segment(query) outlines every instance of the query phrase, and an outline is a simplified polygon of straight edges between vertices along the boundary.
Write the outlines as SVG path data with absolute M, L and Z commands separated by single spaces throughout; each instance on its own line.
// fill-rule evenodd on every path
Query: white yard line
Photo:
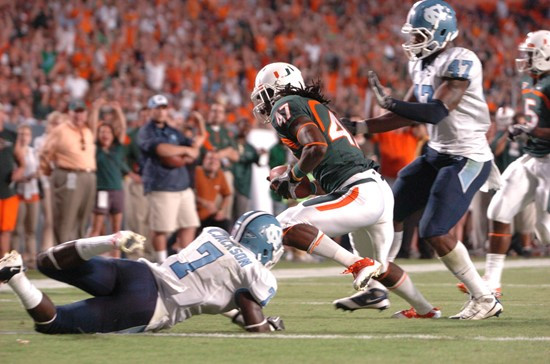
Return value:
M 333 267 L 315 268 L 288 269 L 274 269 L 273 272 L 277 279 L 293 279 L 306 278 L 329 277 L 333 277 L 341 275 L 343 267 Z M 512 268 L 529 268 L 550 267 L 550 258 L 544 258 L 542 259 L 527 259 L 506 261 L 505 265 L 505 269 Z M 407 272 L 414 273 L 445 271 L 446 267 L 442 263 L 436 262 L 437 263 L 415 264 L 403 264 L 399 265 Z M 70 285 L 50 279 L 38 279 L 32 281 L 38 289 L 44 289 L 68 288 Z M 476 269 L 484 269 L 484 262 L 475 262 Z M 11 289 L 5 284 L 0 285 L 0 293 Z
M 460 340 L 477 341 L 500 342 L 518 341 L 527 342 L 550 342 L 550 336 L 534 337 L 517 336 L 503 337 L 477 336 L 456 336 L 423 334 L 400 334 L 378 335 L 340 335 L 336 334 L 332 335 L 320 334 L 276 334 L 234 333 L 236 334 L 222 333 L 144 333 L 142 334 L 94 334 L 97 335 L 117 335 L 148 336 L 171 337 L 209 338 L 214 339 L 218 338 L 225 339 L 272 339 L 291 340 L 302 339 L 325 340 L 348 340 L 352 339 L 363 340 L 394 340 L 399 339 L 424 340 Z M 0 335 L 43 335 L 38 333 L 29 331 L 21 332 L 8 331 L 4 332 L 0 331 Z

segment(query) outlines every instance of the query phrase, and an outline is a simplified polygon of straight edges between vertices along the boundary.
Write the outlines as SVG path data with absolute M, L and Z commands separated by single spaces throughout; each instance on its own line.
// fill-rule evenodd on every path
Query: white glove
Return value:
M 271 187 L 276 193 L 285 198 L 297 199 L 296 193 L 296 189 L 301 180 L 296 180 L 292 172 L 292 166 L 288 165 L 287 169 L 285 172 L 271 180 Z
M 285 326 L 283 321 L 280 317 L 276 316 L 271 316 L 266 319 L 270 326 L 270 330 L 273 331 L 281 331 L 285 330 Z
M 524 133 L 527 134 L 531 132 L 536 126 L 535 124 L 514 124 L 508 127 L 508 138 L 511 140 L 515 140 L 516 137 Z

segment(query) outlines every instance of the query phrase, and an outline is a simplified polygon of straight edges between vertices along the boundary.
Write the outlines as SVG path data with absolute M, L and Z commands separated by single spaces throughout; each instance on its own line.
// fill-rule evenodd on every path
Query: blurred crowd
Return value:
M 193 110 L 206 112 L 209 102 L 222 99 L 227 104 L 229 121 L 251 117 L 249 97 L 257 70 L 269 62 L 284 60 L 305 70 L 305 79 L 321 79 L 338 112 L 362 115 L 369 104 L 367 92 L 367 70 L 372 69 L 383 75 L 383 82 L 400 94 L 404 94 L 409 86 L 406 71 L 407 60 L 400 46 L 404 39 L 400 31 L 410 5 L 398 0 L 374 1 L 347 1 L 199 0 L 179 1 L 157 0 L 42 0 L 23 2 L 3 0 L 0 4 L 0 102 L 5 106 L 12 122 L 41 123 L 52 110 L 65 110 L 70 99 L 96 100 L 100 97 L 118 100 L 130 119 L 134 119 L 152 91 L 169 95 L 176 110 L 186 116 Z M 512 82 L 517 45 L 528 31 L 549 28 L 550 8 L 545 0 L 466 0 L 453 3 L 458 16 L 460 35 L 456 43 L 475 51 L 483 63 L 486 96 L 493 112 L 502 104 L 516 105 L 517 93 Z
M 149 119 L 147 101 L 154 93 L 168 97 L 170 124 L 191 140 L 201 135 L 198 119 L 203 114 L 210 128 L 202 149 L 207 171 L 216 166 L 226 172 L 234 171 L 240 160 L 246 156 L 246 163 L 256 163 L 261 155 L 285 156 L 284 151 L 255 150 L 254 156 L 245 136 L 254 125 L 250 96 L 256 73 L 264 64 L 275 61 L 291 62 L 303 70 L 306 81 L 321 80 L 333 108 L 341 115 L 368 116 L 375 112 L 367 84 L 367 70 L 375 70 L 398 97 L 404 94 L 410 85 L 407 73 L 407 60 L 400 46 L 405 41 L 400 30 L 412 1 L 351 1 L 199 0 L 178 1 L 158 0 L 42 0 L 23 2 L 0 0 L 0 116 L 4 127 L 27 135 L 28 142 L 19 141 L 21 152 L 46 130 L 50 131 L 55 124 L 76 121 L 72 112 L 86 109 L 91 116 L 96 113 L 96 124 L 89 124 L 89 134 L 80 134 L 82 148 L 96 144 L 101 150 L 101 131 L 97 124 L 112 126 L 102 133 L 126 146 L 121 174 L 125 179 L 140 183 L 138 152 L 132 154 L 132 143 L 137 143 L 137 131 Z M 514 64 L 518 44 L 529 30 L 550 29 L 550 8 L 545 0 L 463 0 L 451 2 L 457 13 L 460 32 L 456 44 L 474 50 L 483 63 L 486 100 L 494 114 L 499 106 L 516 107 L 519 95 Z M 238 198 L 250 199 L 250 186 L 243 189 L 243 181 L 234 178 L 250 171 L 246 168 L 224 175 L 233 200 L 223 203 L 223 209 L 236 211 L 233 205 Z M 413 157 L 425 140 L 425 132 L 416 130 L 405 133 L 410 146 L 406 159 Z M 49 181 L 43 177 L 41 182 L 19 191 L 25 203 L 31 203 Z M 369 147 L 372 143 L 382 145 L 384 140 L 364 141 L 366 153 L 378 153 L 389 178 L 395 169 L 380 151 Z M 200 213 L 208 218 L 220 209 L 204 202 Z M 39 167 L 38 156 L 33 173 L 26 173 L 27 179 L 47 175 Z M 101 233 L 101 224 L 94 220 L 92 233 Z M 111 221 L 115 229 L 123 224 L 121 217 Z M 39 208 L 31 204 L 27 208 L 35 217 Z M 201 172 L 200 179 L 215 178 L 214 174 Z M 37 153 L 43 140 L 34 141 Z M 36 219 L 26 221 L 27 226 L 36 225 Z M 90 213 L 102 215 L 91 206 Z M 83 101 L 83 105 L 71 104 L 75 100 Z M 208 150 L 216 151 L 215 155 L 206 155 Z M 219 216 L 230 220 L 230 213 Z M 211 139 L 215 133 L 223 139 Z M 395 148 L 403 143 L 392 141 Z M 219 135 L 220 125 L 226 130 Z M 82 168 L 95 171 L 95 166 Z

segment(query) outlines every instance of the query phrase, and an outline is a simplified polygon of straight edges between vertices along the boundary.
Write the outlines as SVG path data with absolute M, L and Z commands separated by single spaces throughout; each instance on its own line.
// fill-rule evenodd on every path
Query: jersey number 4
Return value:
M 198 252 L 205 255 L 195 261 L 183 263 L 179 262 L 176 262 L 170 265 L 170 267 L 174 272 L 179 279 L 184 278 L 188 273 L 193 272 L 198 269 L 213 262 L 224 255 L 215 245 L 208 241 L 203 244 L 197 248 Z
M 345 127 L 343 127 L 339 121 L 333 113 L 329 111 L 330 119 L 330 123 L 328 133 L 329 138 L 333 142 L 338 139 L 342 138 L 346 138 L 351 145 L 359 148 L 359 147 L 356 141 L 348 131 Z

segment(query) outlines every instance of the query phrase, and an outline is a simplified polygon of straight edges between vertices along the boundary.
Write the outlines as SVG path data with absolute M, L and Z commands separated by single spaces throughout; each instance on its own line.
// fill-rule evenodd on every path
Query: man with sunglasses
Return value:
M 181 132 L 168 124 L 169 119 L 168 100 L 164 95 L 158 94 L 150 98 L 147 105 L 150 115 L 150 121 L 141 128 L 138 134 L 138 144 L 142 153 L 143 161 L 142 177 L 144 188 L 149 204 L 149 223 L 153 236 L 152 242 L 155 253 L 155 258 L 158 263 L 162 263 L 167 257 L 167 234 L 177 230 L 180 243 L 184 246 L 190 243 L 195 237 L 196 228 L 200 225 L 195 202 L 195 196 L 191 186 L 191 181 L 186 165 L 194 162 L 199 152 L 198 146 L 193 145 L 193 141 L 185 137 Z M 165 163 L 169 158 L 173 164 Z
M 51 178 L 53 197 L 54 236 L 57 244 L 75 239 L 86 234 L 86 230 L 94 204 L 94 193 L 89 193 L 96 190 L 96 176 L 95 141 L 96 126 L 94 121 L 88 118 L 88 111 L 85 103 L 80 100 L 74 100 L 69 103 L 68 111 L 69 121 L 56 126 L 47 138 L 41 155 L 42 163 L 46 163 L 53 167 Z

